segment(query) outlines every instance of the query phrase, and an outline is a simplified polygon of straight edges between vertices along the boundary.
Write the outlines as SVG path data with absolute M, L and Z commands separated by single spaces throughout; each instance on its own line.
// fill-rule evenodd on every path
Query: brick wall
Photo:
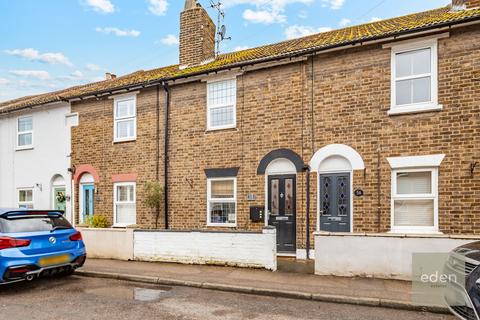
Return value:
M 157 115 L 156 107 L 157 103 L 157 93 L 156 88 L 150 88 L 141 92 L 137 97 L 137 140 L 132 142 L 113 143 L 113 99 L 105 98 L 98 100 L 94 99 L 72 103 L 72 112 L 79 112 L 79 126 L 72 129 L 72 164 L 76 166 L 87 164 L 92 165 L 99 174 L 101 180 L 96 184 L 95 203 L 95 214 L 105 215 L 113 224 L 113 188 L 112 175 L 121 174 L 137 174 L 137 225 L 149 228 L 155 227 L 156 217 L 156 210 L 147 207 L 144 203 L 144 189 L 146 181 L 155 181 L 157 161 L 156 123 Z M 159 92 L 160 114 L 160 136 L 163 140 L 163 116 L 164 94 L 161 87 Z M 163 183 L 163 142 L 160 141 L 160 164 L 159 181 Z M 78 197 L 79 189 L 77 185 L 75 190 L 77 199 L 75 206 L 78 222 L 78 214 L 79 210 Z M 159 226 L 163 226 L 163 209 L 159 221 Z
M 353 210 L 354 219 L 353 230 L 359 232 L 382 232 L 390 230 L 390 182 L 391 170 L 386 158 L 396 156 L 412 156 L 446 153 L 439 172 L 439 223 L 441 231 L 447 233 L 480 233 L 480 175 L 478 168 L 472 178 L 469 167 L 472 162 L 480 160 L 480 128 L 479 83 L 471 81 L 480 66 L 480 34 L 478 26 L 452 31 L 449 38 L 439 39 L 439 103 L 443 105 L 443 111 L 408 115 L 389 116 L 390 100 L 390 50 L 377 45 L 324 54 L 315 57 L 313 63 L 313 113 L 312 108 L 312 86 L 311 59 L 300 62 L 245 73 L 237 77 L 237 128 L 219 131 L 206 131 L 206 83 L 201 81 L 172 86 L 171 93 L 169 174 L 170 202 L 170 226 L 174 229 L 206 229 L 206 177 L 203 169 L 240 167 L 237 179 L 238 230 L 260 230 L 264 224 L 249 222 L 249 209 L 250 205 L 264 205 L 265 193 L 265 177 L 255 174 L 259 161 L 270 151 L 281 148 L 287 148 L 299 153 L 307 164 L 315 151 L 326 145 L 334 143 L 346 144 L 357 150 L 365 161 L 366 171 L 354 171 L 353 180 L 354 189 L 361 188 L 365 193 L 363 197 L 354 197 Z M 112 144 L 113 128 L 113 101 L 109 99 L 74 103 L 72 111 L 80 113 L 80 126 L 73 130 L 73 164 L 93 164 L 102 173 L 96 210 L 111 216 L 113 203 L 111 174 L 138 172 L 137 211 L 139 224 L 144 227 L 154 227 L 153 213 L 142 205 L 142 186 L 145 181 L 154 178 L 155 158 L 155 89 L 141 91 L 138 97 L 138 141 L 122 144 Z M 305 247 L 305 200 L 305 173 L 297 173 L 297 247 Z M 311 173 L 311 232 L 316 229 L 317 174 Z M 256 201 L 246 201 L 247 194 L 255 194 Z M 163 116 L 163 92 L 159 98 Z M 380 193 L 376 183 L 380 173 Z
M 215 25 L 203 7 L 199 6 L 193 9 L 189 9 L 181 12 L 180 19 L 180 54 L 179 58 L 181 66 L 188 66 L 197 65 L 207 60 L 215 57 L 215 37 L 216 29 Z

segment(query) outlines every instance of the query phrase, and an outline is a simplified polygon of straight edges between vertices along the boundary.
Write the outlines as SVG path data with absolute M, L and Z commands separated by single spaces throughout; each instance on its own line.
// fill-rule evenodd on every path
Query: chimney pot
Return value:
M 109 72 L 108 72 L 105 74 L 106 80 L 112 80 L 116 79 L 117 76 L 116 75 Z
M 480 0 L 452 0 L 452 10 L 455 11 L 460 11 L 468 9 L 479 8 L 480 8 Z
M 186 0 L 185 3 L 184 10 L 187 10 L 196 8 L 197 6 L 198 5 L 196 0 Z

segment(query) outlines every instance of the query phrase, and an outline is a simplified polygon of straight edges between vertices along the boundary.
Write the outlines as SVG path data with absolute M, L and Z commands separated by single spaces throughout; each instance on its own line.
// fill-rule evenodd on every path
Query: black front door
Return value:
M 339 173 L 337 174 L 320 174 L 320 197 L 319 201 L 320 209 L 320 231 L 339 232 L 350 232 L 350 203 L 351 199 L 350 180 L 350 173 Z
M 277 231 L 277 252 L 291 253 L 296 251 L 296 179 L 295 175 L 283 175 L 279 176 L 268 176 L 268 201 L 269 225 L 275 226 Z

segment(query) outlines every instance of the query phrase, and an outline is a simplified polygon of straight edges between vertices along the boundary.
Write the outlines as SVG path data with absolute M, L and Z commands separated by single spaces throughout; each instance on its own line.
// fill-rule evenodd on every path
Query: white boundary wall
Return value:
M 315 274 L 322 275 L 373 277 L 389 279 L 412 280 L 412 253 L 447 253 L 456 247 L 471 242 L 479 240 L 478 236 L 419 235 L 393 234 L 345 234 L 320 232 L 315 234 Z
M 90 258 L 97 258 L 123 260 L 133 260 L 133 237 L 134 229 L 107 229 L 85 228 L 79 228 L 86 246 L 87 252 L 87 256 Z
M 147 231 L 135 230 L 134 235 L 134 259 L 141 261 L 149 261 L 170 262 L 188 264 L 205 264 L 224 265 L 242 267 L 263 268 L 274 271 L 277 269 L 276 245 L 276 236 L 275 229 L 264 229 L 262 233 L 244 232 L 213 232 L 153 231 Z

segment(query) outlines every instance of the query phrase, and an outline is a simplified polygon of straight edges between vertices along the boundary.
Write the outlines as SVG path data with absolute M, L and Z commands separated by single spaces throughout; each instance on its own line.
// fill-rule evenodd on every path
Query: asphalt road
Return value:
M 182 287 L 166 287 L 113 280 L 89 278 L 75 276 L 62 279 L 44 279 L 29 283 L 12 284 L 7 286 L 0 286 L 0 319 L 17 320 L 57 320 L 66 319 L 70 320 L 135 319 L 147 320 L 160 319 L 176 320 L 185 319 L 213 320 L 220 319 L 276 319 L 280 320 L 301 319 L 349 319 L 368 320 L 381 319 L 424 320 L 435 319 L 454 320 L 454 318 L 446 315 L 357 306 L 258 296 Z

